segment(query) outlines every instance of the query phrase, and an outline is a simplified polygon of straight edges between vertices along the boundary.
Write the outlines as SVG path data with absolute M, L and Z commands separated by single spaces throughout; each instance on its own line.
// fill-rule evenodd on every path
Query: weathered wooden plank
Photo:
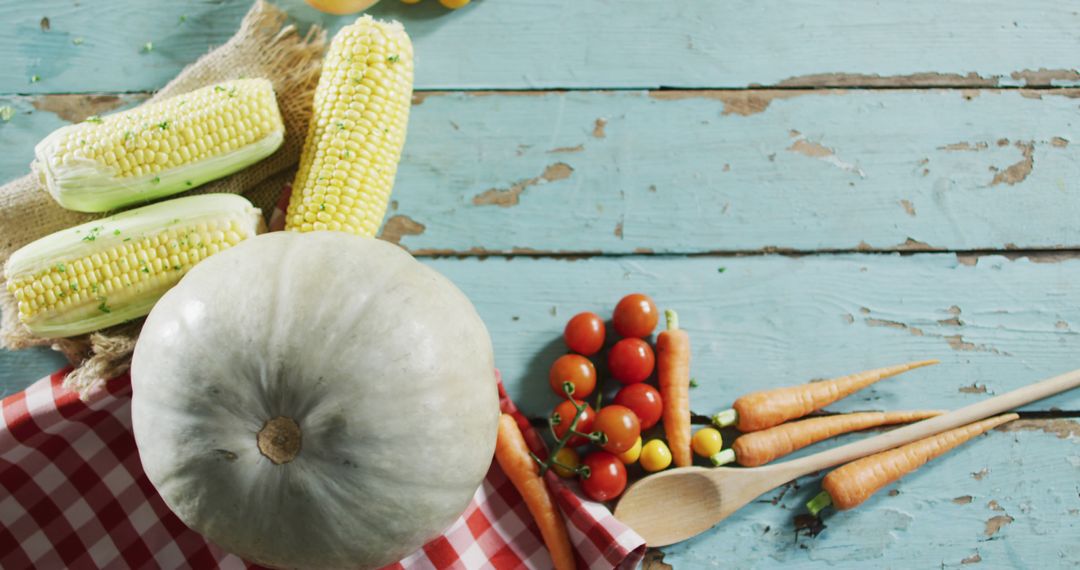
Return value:
M 824 518 L 825 530 L 815 538 L 799 528 L 795 517 L 806 512 L 804 505 L 819 489 L 819 477 L 806 477 L 762 497 L 714 529 L 694 539 L 665 548 L 663 561 L 676 570 L 699 568 L 760 568 L 825 567 L 841 569 L 890 568 L 1061 568 L 1080 566 L 1080 545 L 1070 538 L 1080 533 L 1080 436 L 1062 438 L 1036 431 L 994 432 L 949 453 L 882 491 L 851 512 L 828 512 Z M 1072 433 L 1080 435 L 1080 428 L 1073 422 Z
M 799 250 L 945 250 L 1078 247 L 1080 235 L 1073 213 L 1080 210 L 1080 144 L 1075 135 L 1080 118 L 1079 90 L 1060 90 L 1054 95 L 1012 90 L 902 90 L 784 91 L 732 92 L 570 92 L 529 95 L 442 93 L 417 98 L 385 236 L 418 253 L 536 251 L 630 253 L 646 250 L 664 253 L 756 251 L 772 248 Z M 63 123 L 139 100 L 137 95 L 51 95 L 0 98 L 18 112 L 9 123 L 0 123 L 0 179 L 24 174 L 38 139 Z
M 567 317 L 586 308 L 606 314 L 619 294 L 634 290 L 650 291 L 662 305 L 677 308 L 695 343 L 694 374 L 701 386 L 692 392 L 694 410 L 707 413 L 724 406 L 741 392 L 917 358 L 939 357 L 943 364 L 889 380 L 831 408 L 836 410 L 956 407 L 1078 365 L 1080 294 L 1074 286 L 1080 275 L 1080 259 L 1043 264 L 985 256 L 974 265 L 959 263 L 954 255 L 922 254 L 908 257 L 872 255 L 786 257 L 774 256 L 727 259 L 704 257 L 603 258 L 574 261 L 543 259 L 425 259 L 456 282 L 473 299 L 492 333 L 499 365 L 513 397 L 532 415 L 544 414 L 555 401 L 545 382 L 548 365 L 563 351 L 559 334 Z M 794 518 L 816 490 L 816 478 L 800 479 L 798 488 L 776 491 L 698 539 L 666 549 L 666 561 L 678 569 L 706 567 L 765 568 L 815 563 L 858 569 L 886 561 L 896 567 L 924 566 L 929 562 L 955 567 L 977 555 L 992 567 L 1064 567 L 1080 563 L 1080 549 L 1072 538 L 1080 528 L 1080 446 L 1080 429 L 1073 419 L 1021 423 L 1015 432 L 995 432 L 924 468 L 852 512 L 830 515 L 825 532 L 814 539 L 797 533 Z M 42 374 L 42 354 L 0 353 L 0 381 L 9 392 Z M 1080 393 L 1040 402 L 1035 409 L 1080 409 Z
M 388 0 L 371 10 L 378 17 L 403 19 L 420 55 L 416 82 L 419 88 L 637 88 L 678 87 L 947 85 L 954 86 L 1039 85 L 1079 85 L 1080 77 L 1073 54 L 1080 34 L 1080 14 L 1067 2 L 1040 0 L 1023 3 L 919 0 L 878 4 L 856 1 L 728 2 L 621 0 L 523 0 L 503 2 L 479 0 L 465 9 L 450 13 L 431 1 L 412 7 Z M 151 90 L 163 84 L 185 65 L 230 37 L 250 3 L 246 0 L 150 2 L 122 1 L 69 3 L 65 1 L 19 2 L 4 2 L 5 25 L 0 31 L 0 56 L 9 71 L 0 78 L 0 93 L 25 93 Z M 303 25 L 318 20 L 334 30 L 352 19 L 321 16 L 297 0 L 280 1 Z
M 428 259 L 424 261 L 447 275 L 473 300 L 491 332 L 499 365 L 510 393 L 530 415 L 544 415 L 557 401 L 545 381 L 549 365 L 565 351 L 560 334 L 568 317 L 587 309 L 607 315 L 621 295 L 637 290 L 652 294 L 661 306 L 679 309 L 680 320 L 695 340 L 694 375 L 701 386 L 693 392 L 693 410 L 704 415 L 724 408 L 741 393 L 922 358 L 941 358 L 942 364 L 888 380 L 829 408 L 836 411 L 938 407 L 955 408 L 1080 366 L 1080 288 L 1080 258 L 1045 264 L 993 256 L 961 261 L 953 254 L 922 254 L 911 256 L 858 254 L 796 257 L 766 256 L 740 258 L 658 257 L 593 258 L 574 261 L 551 259 Z M 1080 410 L 1080 390 L 1027 407 L 1031 410 Z M 4 364 L 4 383 L 11 388 L 35 378 Z
M 693 392 L 693 410 L 707 414 L 724 408 L 741 393 L 922 358 L 940 358 L 943 364 L 888 380 L 830 408 L 838 411 L 932 407 L 955 408 L 1079 366 L 1080 291 L 1073 286 L 1080 274 L 1080 259 L 1043 264 L 992 256 L 962 263 L 949 253 L 912 256 L 865 255 L 735 258 L 594 258 L 576 261 L 540 259 L 440 259 L 425 261 L 446 274 L 472 298 L 492 333 L 497 360 L 510 392 L 529 414 L 542 415 L 557 401 L 546 383 L 547 368 L 565 350 L 560 337 L 565 320 L 584 309 L 608 315 L 620 296 L 633 290 L 651 293 L 660 305 L 679 310 L 681 324 L 693 335 L 695 352 L 693 372 L 701 386 Z M 1080 390 L 1028 408 L 1080 410 Z
M 414 111 L 387 231 L 413 251 L 463 251 L 663 252 L 754 251 L 772 248 L 800 250 L 878 250 L 1056 248 L 1080 243 L 1073 214 L 1080 206 L 1080 145 L 1075 133 L 1080 120 L 1079 90 L 1062 91 L 1065 97 L 1013 91 L 784 91 L 732 92 L 570 92 L 524 96 L 505 94 L 479 96 L 457 93 L 424 97 Z

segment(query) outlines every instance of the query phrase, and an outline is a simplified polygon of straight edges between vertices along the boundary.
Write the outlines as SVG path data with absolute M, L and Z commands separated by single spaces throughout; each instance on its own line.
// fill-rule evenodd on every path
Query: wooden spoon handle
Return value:
M 790 471 L 789 475 L 794 478 L 889 449 L 1004 412 L 1073 388 L 1080 387 L 1080 368 L 950 412 L 930 419 L 925 420 L 876 436 L 812 455 L 776 465 Z

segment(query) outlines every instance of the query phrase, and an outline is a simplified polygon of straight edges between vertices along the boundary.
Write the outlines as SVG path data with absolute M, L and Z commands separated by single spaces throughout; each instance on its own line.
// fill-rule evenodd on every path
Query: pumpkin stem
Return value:
M 291 418 L 283 416 L 278 416 L 267 421 L 257 435 L 257 442 L 260 452 L 274 463 L 279 465 L 293 461 L 301 449 L 301 431 L 299 425 Z

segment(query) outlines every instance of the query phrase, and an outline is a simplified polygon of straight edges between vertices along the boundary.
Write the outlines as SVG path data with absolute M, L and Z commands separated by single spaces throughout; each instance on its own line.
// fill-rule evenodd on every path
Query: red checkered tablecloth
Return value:
M 0 440 L 0 569 L 13 570 L 28 568 L 58 569 L 135 568 L 257 568 L 213 545 L 187 527 L 168 509 L 142 470 L 131 429 L 131 384 L 127 374 L 109 381 L 85 401 L 61 386 L 66 371 L 60 371 L 1 401 Z M 444 534 L 396 564 L 395 569 L 551 568 L 551 562 L 536 526 L 516 490 L 494 463 L 466 511 Z M 635 568 L 643 558 L 644 540 L 616 519 L 603 505 L 581 499 L 569 486 L 550 473 L 548 481 L 567 520 L 569 532 L 582 568 Z M 502 411 L 515 415 L 534 451 L 543 452 L 539 437 L 507 397 L 500 383 Z

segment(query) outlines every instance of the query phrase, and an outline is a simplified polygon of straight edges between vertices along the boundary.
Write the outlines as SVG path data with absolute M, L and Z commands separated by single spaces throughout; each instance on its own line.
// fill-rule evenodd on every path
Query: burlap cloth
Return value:
M 230 79 L 264 77 L 273 83 L 286 131 L 282 146 L 270 157 L 240 172 L 197 188 L 187 194 L 225 192 L 245 195 L 269 217 L 283 185 L 291 180 L 305 139 L 325 44 L 325 32 L 314 25 L 304 37 L 291 25 L 285 25 L 286 15 L 279 8 L 258 0 L 244 18 L 237 33 L 225 44 L 213 50 L 188 67 L 150 98 L 150 102 Z M 127 370 L 143 319 L 86 335 L 53 341 L 36 337 L 17 320 L 17 307 L 0 275 L 0 346 L 13 350 L 36 346 L 49 346 L 64 353 L 75 367 L 64 384 L 85 394 L 99 383 Z M 0 266 L 17 248 L 48 234 L 101 216 L 65 210 L 55 203 L 34 176 L 27 175 L 0 187 Z

